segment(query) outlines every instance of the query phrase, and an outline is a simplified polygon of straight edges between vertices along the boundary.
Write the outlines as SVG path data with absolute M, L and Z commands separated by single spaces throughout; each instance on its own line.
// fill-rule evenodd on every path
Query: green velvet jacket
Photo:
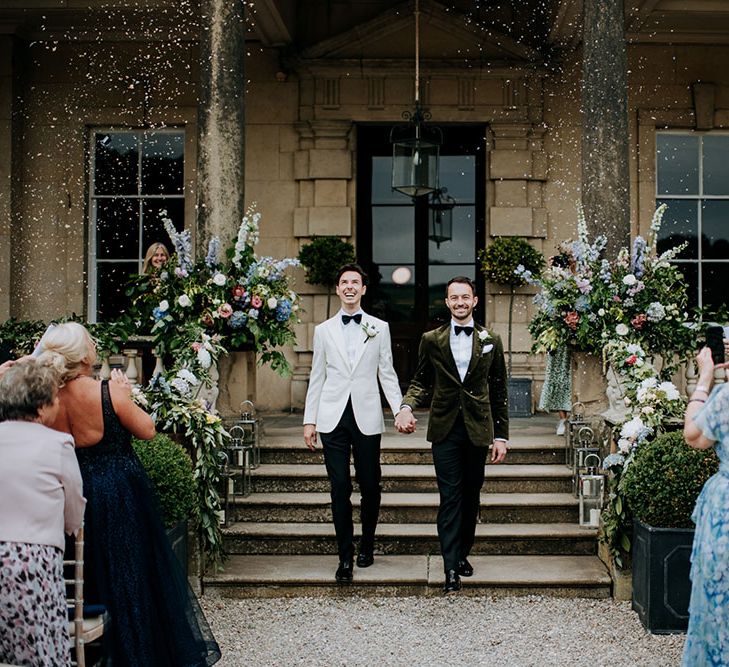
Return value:
M 420 344 L 418 362 L 415 374 L 403 399 L 403 404 L 416 408 L 425 407 L 430 404 L 430 412 L 427 439 L 434 444 L 446 438 L 452 427 L 461 408 L 463 412 L 464 422 L 471 440 L 477 446 L 490 446 L 495 438 L 508 439 L 508 409 L 507 376 L 503 347 L 500 337 L 487 331 L 484 327 L 476 325 L 472 337 L 472 356 L 465 378 L 461 381 L 450 347 L 450 323 L 423 334 Z

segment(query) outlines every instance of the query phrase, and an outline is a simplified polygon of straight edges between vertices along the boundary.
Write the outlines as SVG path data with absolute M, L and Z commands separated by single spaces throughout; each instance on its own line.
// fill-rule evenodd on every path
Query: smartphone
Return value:
M 40 340 L 31 354 L 32 357 L 36 358 L 40 356 L 45 349 L 44 343 L 46 338 L 50 331 L 54 329 L 56 325 L 54 324 L 49 324 L 42 336 Z
M 721 326 L 706 326 L 706 345 L 710 348 L 714 364 L 724 363 L 725 359 L 724 346 L 724 328 Z

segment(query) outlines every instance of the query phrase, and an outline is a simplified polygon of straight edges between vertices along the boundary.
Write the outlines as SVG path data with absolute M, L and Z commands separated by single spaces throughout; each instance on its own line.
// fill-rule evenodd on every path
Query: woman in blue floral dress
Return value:
M 700 450 L 714 447 L 720 460 L 719 472 L 708 480 L 699 497 L 692 517 L 696 525 L 691 561 L 692 590 L 689 610 L 690 617 L 682 664 L 684 667 L 729 666 L 729 383 L 722 384 L 710 393 L 715 366 L 709 348 L 704 348 L 697 356 L 699 380 L 686 409 L 684 435 L 689 445 Z M 718 364 L 717 368 L 726 368 L 729 364 Z

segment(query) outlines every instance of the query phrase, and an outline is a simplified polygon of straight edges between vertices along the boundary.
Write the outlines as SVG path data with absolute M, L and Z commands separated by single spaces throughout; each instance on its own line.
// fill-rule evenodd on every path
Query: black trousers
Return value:
M 484 481 L 485 465 L 488 448 L 475 446 L 469 439 L 462 416 L 460 413 L 453 427 L 445 439 L 432 445 L 432 452 L 440 496 L 437 524 L 445 571 L 457 569 L 458 561 L 468 556 L 473 545 L 479 509 L 480 493 Z
M 378 520 L 381 498 L 381 477 L 380 452 L 381 434 L 371 435 L 363 435 L 357 426 L 350 399 L 337 426 L 330 433 L 320 433 L 326 467 L 331 486 L 331 504 L 340 561 L 352 560 L 354 554 L 353 541 L 353 526 L 351 496 L 352 486 L 350 471 L 350 451 L 353 456 L 355 475 L 361 494 L 360 518 L 362 526 L 361 553 L 371 553 L 374 548 L 374 536 Z

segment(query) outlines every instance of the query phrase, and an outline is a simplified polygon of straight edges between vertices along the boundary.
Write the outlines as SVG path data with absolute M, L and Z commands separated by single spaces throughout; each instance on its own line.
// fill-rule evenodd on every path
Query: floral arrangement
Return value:
M 615 428 L 618 451 L 605 459 L 602 467 L 610 472 L 608 506 L 603 515 L 603 536 L 617 564 L 622 567 L 631 545 L 630 536 L 631 517 L 622 489 L 623 475 L 640 446 L 660 433 L 667 423 L 683 414 L 685 402 L 670 378 L 677 366 L 696 346 L 695 326 L 684 326 L 688 319 L 686 284 L 678 268 L 669 262 L 683 250 L 683 244 L 658 255 L 656 243 L 666 205 L 658 208 L 653 217 L 648 238 L 636 237 L 631 248 L 623 247 L 612 261 L 603 256 L 607 240 L 602 235 L 590 241 L 584 216 L 579 213 L 577 241 L 565 241 L 537 280 L 521 266 L 517 270 L 525 279 L 541 289 L 534 299 L 538 309 L 528 328 L 535 342 L 532 351 L 546 353 L 567 345 L 576 350 L 602 355 L 603 365 L 612 367 L 621 386 L 627 411 L 625 421 Z M 658 356 L 663 361 L 660 370 L 653 362 Z
M 208 372 L 222 349 L 211 344 L 210 358 L 201 362 L 198 356 L 189 353 L 178 360 L 174 367 L 165 373 L 154 376 L 146 387 L 133 389 L 133 398 L 151 414 L 159 431 L 182 434 L 190 444 L 192 450 L 193 472 L 197 487 L 197 505 L 204 548 L 208 563 L 214 568 L 220 566 L 224 557 L 222 534 L 218 519 L 220 500 L 218 489 L 220 481 L 220 471 L 218 452 L 223 450 L 229 437 L 220 418 L 202 395 L 204 387 L 213 384 Z
M 653 355 L 661 355 L 666 363 L 662 373 L 664 377 L 670 374 L 675 353 L 683 357 L 694 345 L 694 334 L 683 325 L 688 316 L 686 284 L 678 268 L 669 262 L 685 247 L 681 245 L 657 255 L 656 241 L 666 206 L 662 205 L 654 214 L 648 239 L 637 236 L 631 250 L 623 247 L 612 262 L 602 256 L 606 243 L 605 236 L 598 236 L 590 243 L 584 215 L 578 215 L 578 240 L 560 244 L 560 263 L 553 260 L 538 280 L 521 270 L 523 276 L 541 289 L 535 300 L 539 310 L 528 327 L 535 341 L 533 348 L 535 352 L 550 352 L 566 344 L 582 352 L 601 353 L 610 341 L 617 340 L 639 344 Z
M 178 233 L 163 210 L 163 221 L 175 251 L 167 264 L 152 274 L 138 277 L 129 291 L 138 309 L 137 319 L 152 321 L 151 331 L 160 353 L 171 352 L 177 353 L 193 343 L 189 332 L 203 329 L 210 340 L 226 349 L 236 349 L 250 345 L 260 354 L 259 363 L 270 363 L 272 368 L 283 375 L 290 374 L 290 367 L 282 352 L 275 348 L 295 342 L 292 325 L 298 321 L 299 297 L 291 288 L 291 280 L 285 269 L 300 264 L 296 259 L 275 260 L 270 257 L 257 257 L 254 248 L 259 239 L 260 215 L 253 206 L 247 210 L 232 246 L 223 252 L 219 238 L 211 239 L 205 259 L 193 262 L 189 229 Z

